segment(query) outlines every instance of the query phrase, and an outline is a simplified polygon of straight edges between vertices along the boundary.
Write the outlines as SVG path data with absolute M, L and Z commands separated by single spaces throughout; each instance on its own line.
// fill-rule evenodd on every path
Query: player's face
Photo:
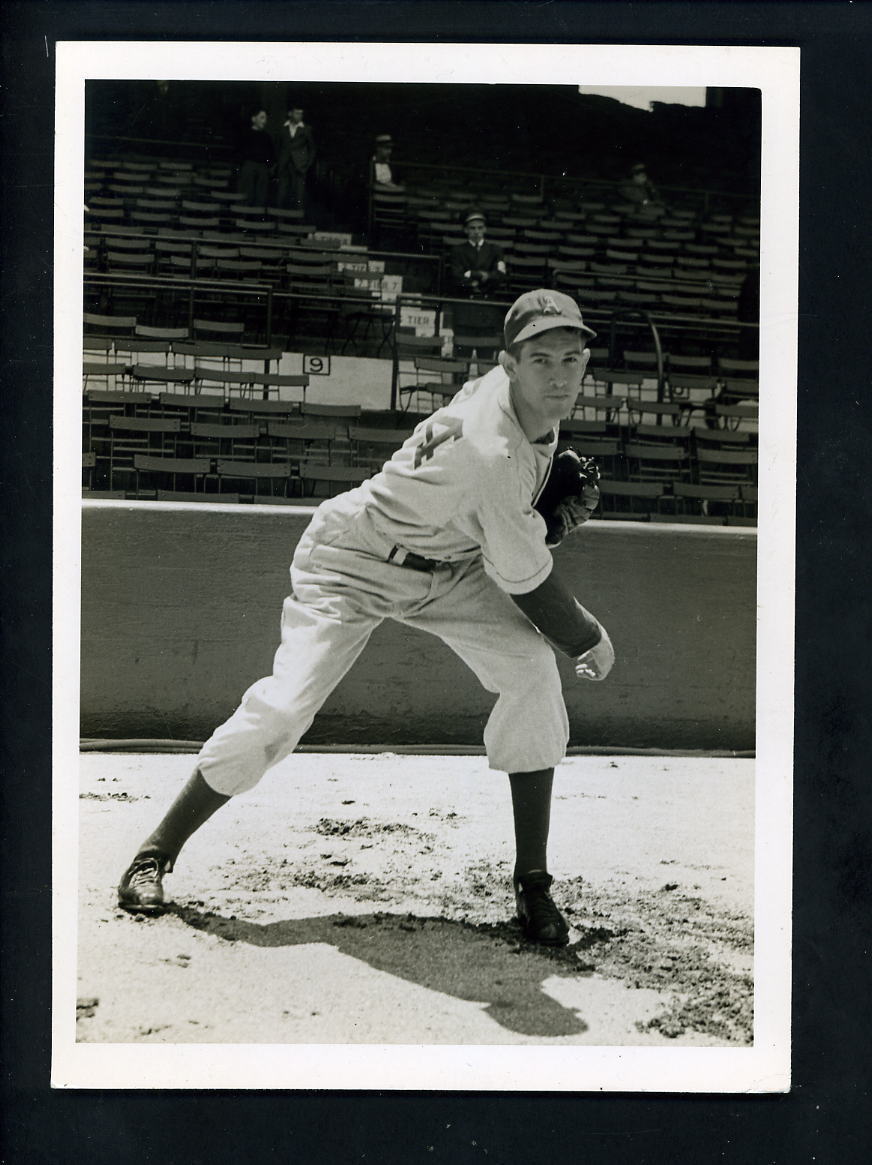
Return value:
M 528 436 L 541 436 L 560 421 L 571 415 L 579 392 L 590 352 L 584 348 L 582 335 L 574 329 L 556 328 L 523 343 L 517 356 L 506 354 L 503 363 L 509 377 L 513 403 L 520 422 Z

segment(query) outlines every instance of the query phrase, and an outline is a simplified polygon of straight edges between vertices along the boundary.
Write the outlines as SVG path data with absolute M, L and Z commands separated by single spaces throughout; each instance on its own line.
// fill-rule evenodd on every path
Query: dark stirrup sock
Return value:
M 535 771 L 509 774 L 512 800 L 516 849 L 515 878 L 534 870 L 547 871 L 547 845 L 549 833 L 553 778 L 553 768 Z
M 229 800 L 229 796 L 215 792 L 197 769 L 188 780 L 156 829 L 140 847 L 138 854 L 159 854 L 167 856 L 174 863 L 182 847 L 191 835 L 222 806 Z

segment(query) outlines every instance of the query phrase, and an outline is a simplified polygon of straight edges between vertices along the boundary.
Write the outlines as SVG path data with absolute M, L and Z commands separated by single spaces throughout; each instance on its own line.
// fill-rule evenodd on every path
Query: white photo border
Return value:
M 799 49 L 778 47 L 425 43 L 66 41 L 56 43 L 54 495 L 53 849 L 55 880 L 53 906 L 52 1087 L 94 1089 L 271 1089 L 753 1093 L 786 1091 L 790 1084 L 791 912 L 796 412 L 799 188 Z M 369 81 L 383 82 L 574 84 L 598 85 L 675 86 L 752 87 L 762 93 L 760 381 L 760 515 L 758 525 L 758 586 L 754 1044 L 746 1049 L 636 1047 L 199 1045 L 76 1044 L 75 1033 L 76 897 L 60 875 L 78 867 L 78 756 L 79 596 L 81 528 L 79 442 L 64 437 L 80 430 L 78 371 L 81 358 L 82 212 L 84 173 L 85 84 L 86 80 Z

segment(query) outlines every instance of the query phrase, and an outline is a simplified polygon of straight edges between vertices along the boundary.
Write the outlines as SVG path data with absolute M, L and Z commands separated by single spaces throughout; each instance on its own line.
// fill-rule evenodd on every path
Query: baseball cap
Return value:
M 464 221 L 465 226 L 470 224 L 470 223 L 478 221 L 486 223 L 485 215 L 480 211 L 470 211 L 467 215 Z
M 506 314 L 504 325 L 504 339 L 506 348 L 554 328 L 572 328 L 580 331 L 590 338 L 598 334 L 584 324 L 579 308 L 573 299 L 557 290 L 537 289 L 525 293 L 518 298 Z
M 393 144 L 393 139 L 391 135 L 386 133 L 376 135 L 375 140 L 374 138 L 376 144 Z

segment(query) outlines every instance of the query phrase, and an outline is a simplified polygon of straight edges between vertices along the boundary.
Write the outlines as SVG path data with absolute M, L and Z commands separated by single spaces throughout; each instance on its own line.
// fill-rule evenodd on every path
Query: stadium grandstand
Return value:
M 646 111 L 569 87 L 153 82 L 88 82 L 84 177 L 83 384 L 83 489 L 86 497 L 301 505 L 348 488 L 375 472 L 421 418 L 492 364 L 500 346 L 499 331 L 454 335 L 457 295 L 449 278 L 447 255 L 464 237 L 462 222 L 471 210 L 480 210 L 507 263 L 499 298 L 483 301 L 496 319 L 523 290 L 553 286 L 573 296 L 598 334 L 581 396 L 561 435 L 602 467 L 600 518 L 745 525 L 756 524 L 760 139 L 759 94 L 751 90 L 709 90 L 704 107 L 656 103 Z M 317 151 L 302 207 L 276 206 L 275 185 L 265 205 L 250 205 L 239 184 L 238 138 L 253 109 L 267 112 L 269 133 L 279 135 L 290 100 L 305 110 Z M 371 181 L 372 142 L 381 131 L 393 135 L 396 181 L 389 189 Z M 641 159 L 656 186 L 657 198 L 640 203 L 627 197 L 626 176 Z

